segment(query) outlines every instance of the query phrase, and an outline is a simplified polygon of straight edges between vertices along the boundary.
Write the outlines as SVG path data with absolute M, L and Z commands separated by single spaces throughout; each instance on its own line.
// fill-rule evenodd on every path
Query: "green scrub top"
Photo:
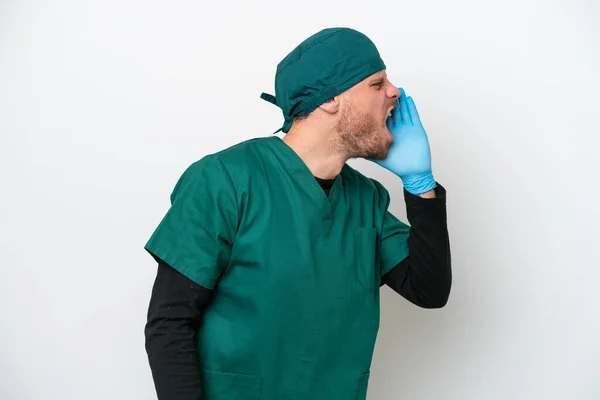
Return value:
M 203 158 L 186 168 L 171 194 L 171 206 L 145 247 L 149 253 L 161 259 L 195 282 L 214 291 L 197 336 L 205 398 L 211 400 L 365 400 L 370 367 L 379 324 L 380 277 L 408 256 L 409 227 L 388 212 L 389 194 L 380 183 L 363 175 L 346 164 L 336 178 L 328 196 L 297 154 L 277 136 L 252 139 Z

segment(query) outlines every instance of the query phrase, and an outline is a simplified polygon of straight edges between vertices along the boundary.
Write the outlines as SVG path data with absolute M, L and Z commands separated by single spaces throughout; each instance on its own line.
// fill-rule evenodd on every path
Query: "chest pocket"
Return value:
M 261 400 L 262 378 L 255 376 L 219 372 L 202 370 L 204 377 L 203 382 L 206 399 L 215 400 Z
M 379 282 L 380 278 L 376 260 L 378 259 L 377 254 L 377 232 L 375 227 L 360 227 L 355 230 L 354 237 L 355 241 L 354 245 L 355 267 L 358 281 L 365 290 L 374 291 L 379 287 Z

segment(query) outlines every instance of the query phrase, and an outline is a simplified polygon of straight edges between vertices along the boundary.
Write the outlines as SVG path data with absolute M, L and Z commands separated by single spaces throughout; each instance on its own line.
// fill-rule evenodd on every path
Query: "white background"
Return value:
M 559 399 L 600 400 L 600 286 L 598 186 L 600 30 L 598 1 L 379 1 L 221 2 L 177 1 L 4 1 L 0 2 L 0 356 L 0 399 L 39 399 L 155 399 L 155 394 L 144 348 L 143 328 L 156 265 L 142 248 L 169 205 L 169 194 L 183 169 L 202 156 L 251 137 L 269 135 L 283 123 L 281 111 L 258 97 L 262 91 L 272 93 L 276 65 L 299 41 L 327 26 L 350 26 L 373 38 L 388 66 L 389 79 L 414 97 L 431 142 L 435 178 L 448 189 L 448 214 L 453 256 L 454 285 L 448 306 L 440 310 L 419 310 L 385 287 L 381 330 L 374 357 L 369 400 Z M 393 196 L 392 211 L 405 220 L 400 180 L 367 160 L 351 161 L 352 165 L 385 184 Z

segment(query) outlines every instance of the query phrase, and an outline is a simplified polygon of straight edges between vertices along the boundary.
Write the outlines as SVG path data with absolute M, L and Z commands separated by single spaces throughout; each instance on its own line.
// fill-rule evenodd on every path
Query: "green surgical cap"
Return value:
M 261 98 L 274 104 L 282 109 L 285 120 L 283 126 L 274 133 L 281 131 L 288 133 L 294 117 L 308 114 L 323 103 L 347 90 L 369 76 L 386 68 L 374 43 L 364 34 L 349 28 L 327 28 L 307 38 L 293 50 L 278 64 L 275 79 L 275 96 L 265 93 L 261 93 Z

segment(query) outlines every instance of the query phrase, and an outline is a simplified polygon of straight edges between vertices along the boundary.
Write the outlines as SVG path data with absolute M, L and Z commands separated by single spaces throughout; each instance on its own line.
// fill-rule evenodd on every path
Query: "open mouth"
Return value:
M 393 109 L 394 111 L 395 106 L 392 106 L 387 114 L 387 118 L 391 117 L 392 115 Z

